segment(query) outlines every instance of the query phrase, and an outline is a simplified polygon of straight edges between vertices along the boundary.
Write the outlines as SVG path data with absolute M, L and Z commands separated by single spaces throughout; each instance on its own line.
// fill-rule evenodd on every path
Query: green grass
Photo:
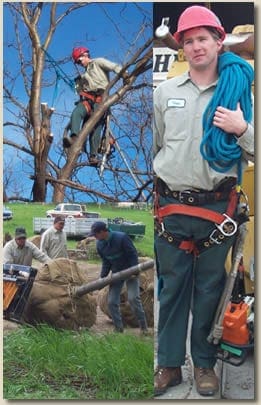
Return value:
M 127 220 L 144 223 L 146 226 L 145 234 L 143 238 L 135 238 L 134 243 L 140 255 L 154 257 L 153 248 L 154 233 L 153 222 L 153 216 L 151 210 L 128 209 L 124 208 L 117 208 L 109 204 L 95 205 L 97 204 L 86 204 L 87 211 L 94 211 L 99 213 L 102 218 L 108 218 L 112 219 L 117 217 L 121 217 Z M 33 217 L 46 217 L 46 211 L 55 207 L 55 204 L 19 203 L 10 203 L 6 205 L 12 210 L 14 215 L 12 220 L 3 222 L 3 234 L 8 232 L 13 236 L 15 231 L 15 227 L 22 226 L 26 228 L 28 236 L 33 236 Z M 76 242 L 73 240 L 68 240 L 68 248 L 72 249 L 76 247 Z
M 9 400 L 20 399 L 77 399 L 84 400 L 88 399 L 109 400 L 147 400 L 153 398 L 153 337 L 137 337 L 129 333 L 120 334 L 110 333 L 103 335 L 95 335 L 87 331 L 78 332 L 64 331 L 59 331 L 44 325 L 38 328 L 23 327 L 14 332 L 10 333 L 4 337 L 3 353 L 4 357 L 3 386 L 4 398 Z

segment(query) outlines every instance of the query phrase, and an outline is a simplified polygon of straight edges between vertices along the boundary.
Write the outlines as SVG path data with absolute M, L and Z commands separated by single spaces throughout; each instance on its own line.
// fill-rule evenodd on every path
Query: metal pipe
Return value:
M 90 292 L 94 291 L 99 290 L 110 284 L 114 283 L 120 280 L 125 280 L 129 278 L 133 275 L 137 275 L 143 271 L 147 271 L 155 266 L 154 260 L 150 260 L 145 262 L 144 262 L 121 271 L 116 273 L 112 273 L 112 274 L 108 276 L 88 283 L 81 286 L 71 287 L 71 293 L 72 297 L 80 297 Z

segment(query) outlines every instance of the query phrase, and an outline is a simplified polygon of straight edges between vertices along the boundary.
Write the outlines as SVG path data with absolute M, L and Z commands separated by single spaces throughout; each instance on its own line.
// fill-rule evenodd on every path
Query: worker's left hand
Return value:
M 243 113 L 240 106 L 240 103 L 237 104 L 237 109 L 235 110 L 230 110 L 221 106 L 217 107 L 213 120 L 213 124 L 217 127 L 223 130 L 227 133 L 230 133 L 239 137 L 246 131 L 248 125 L 244 118 Z

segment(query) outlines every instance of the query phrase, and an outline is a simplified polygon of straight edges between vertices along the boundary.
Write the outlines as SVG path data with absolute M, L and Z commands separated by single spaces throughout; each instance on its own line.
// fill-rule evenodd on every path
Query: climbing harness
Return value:
M 189 191 L 182 192 L 171 192 L 166 185 L 163 189 L 161 179 L 156 179 L 156 188 L 154 208 L 155 230 L 159 236 L 164 238 L 170 243 L 188 253 L 193 253 L 196 257 L 205 250 L 213 246 L 221 244 L 236 233 L 238 228 L 238 223 L 246 222 L 248 207 L 246 203 L 245 215 L 237 216 L 236 220 L 234 219 L 237 209 L 240 196 L 236 187 L 232 188 L 229 192 L 225 191 L 207 192 L 200 192 L 197 194 L 201 195 L 201 202 L 203 197 L 209 202 L 209 195 L 212 201 L 218 201 L 225 200 L 226 194 L 228 198 L 228 205 L 225 213 L 221 213 L 199 206 L 198 202 L 195 198 L 197 192 Z M 164 222 L 165 217 L 174 214 L 196 217 L 213 222 L 215 226 L 209 235 L 204 239 L 198 241 L 190 240 L 185 240 L 169 232 L 165 229 Z M 160 207 L 158 201 L 159 195 L 170 195 L 183 204 L 170 204 Z M 189 203 L 184 203 L 183 198 L 177 198 L 183 195 L 191 198 Z M 157 183 L 160 183 L 160 190 L 157 190 Z M 175 193 L 178 193 L 177 197 L 175 197 Z
M 252 118 L 251 87 L 254 77 L 254 71 L 251 65 L 243 59 L 231 52 L 226 52 L 219 56 L 218 67 L 219 78 L 216 89 L 203 115 L 203 126 L 204 132 L 202 141 L 200 147 L 200 151 L 204 159 L 208 161 L 210 167 L 218 172 L 224 173 L 231 169 L 234 165 L 237 165 L 238 177 L 238 185 L 242 182 L 241 148 L 237 143 L 237 138 L 228 134 L 221 129 L 213 125 L 213 118 L 217 107 L 221 105 L 227 108 L 235 111 L 239 102 L 245 119 L 249 123 Z
M 102 94 L 98 94 L 93 92 L 83 92 L 83 91 L 79 93 L 80 97 L 80 101 L 84 106 L 86 108 L 87 112 L 89 115 L 93 112 L 94 106 L 94 104 L 99 103 L 97 104 L 101 103 L 102 99 Z

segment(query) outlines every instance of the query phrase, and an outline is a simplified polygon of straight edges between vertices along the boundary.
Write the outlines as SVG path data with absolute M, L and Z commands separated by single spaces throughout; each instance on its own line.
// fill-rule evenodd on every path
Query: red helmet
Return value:
M 78 58 L 83 54 L 87 52 L 89 53 L 89 49 L 85 47 L 76 47 L 78 48 L 74 48 L 72 52 L 72 57 L 75 63 L 76 61 L 77 63 Z
M 225 31 L 220 21 L 216 15 L 212 11 L 207 8 L 203 6 L 199 6 L 195 5 L 196 6 L 191 6 L 184 10 L 180 17 L 179 17 L 177 30 L 173 35 L 176 41 L 180 44 L 181 37 L 181 33 L 187 30 L 198 27 L 205 26 L 216 28 L 220 35 L 222 42 L 226 35 Z

